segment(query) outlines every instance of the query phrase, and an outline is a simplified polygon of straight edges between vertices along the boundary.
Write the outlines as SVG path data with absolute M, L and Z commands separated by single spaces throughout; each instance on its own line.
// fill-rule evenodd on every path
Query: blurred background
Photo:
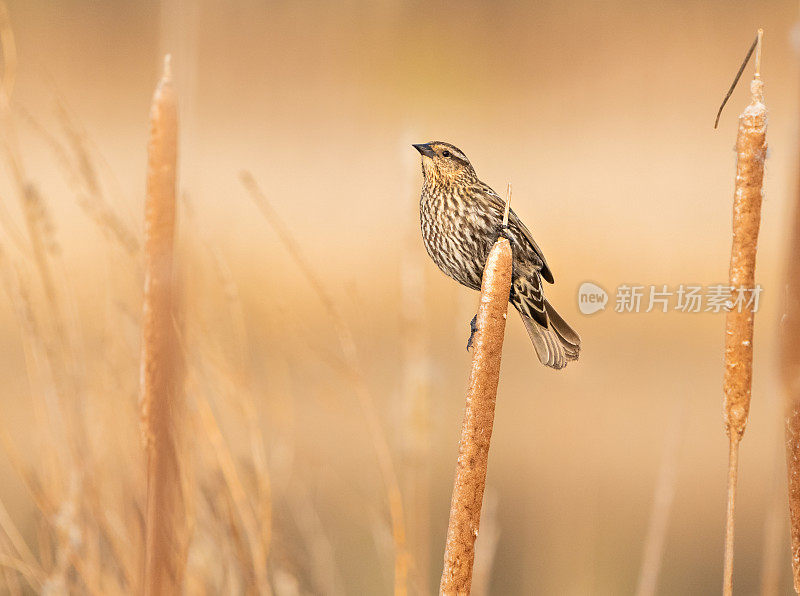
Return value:
M 714 131 L 714 115 L 759 26 L 765 29 L 762 70 L 769 116 L 767 168 L 757 279 L 764 289 L 756 322 L 753 404 L 741 451 L 735 583 L 738 594 L 789 593 L 791 572 L 782 452 L 781 391 L 777 376 L 777 337 L 783 294 L 788 222 L 797 188 L 798 10 L 797 2 L 354 2 L 6 0 L 16 48 L 15 86 L 3 123 L 1 266 L 6 290 L 0 303 L 0 398 L 6 451 L 0 455 L 0 499 L 39 568 L 40 583 L 27 584 L 24 571 L 4 571 L 7 586 L 91 593 L 84 572 L 67 569 L 75 558 L 96 562 L 97 586 L 125 593 L 136 585 L 137 558 L 121 563 L 107 539 L 90 539 L 87 503 L 109 514 L 107 530 L 134 551 L 142 495 L 137 416 L 142 221 L 149 105 L 165 53 L 171 53 L 180 106 L 180 266 L 186 318 L 187 398 L 192 419 L 210 405 L 255 518 L 268 521 L 269 582 L 274 593 L 390 594 L 395 556 L 380 445 L 388 444 L 408 541 L 410 594 L 432 593 L 438 585 L 470 358 L 464 348 L 479 296 L 443 276 L 425 254 L 418 231 L 419 157 L 410 144 L 443 139 L 465 150 L 481 178 L 501 194 L 513 183 L 515 209 L 529 226 L 556 276 L 548 298 L 583 337 L 581 360 L 558 372 L 541 367 L 516 314 L 508 319 L 474 592 L 502 594 L 624 594 L 636 591 L 660 476 L 668 514 L 657 593 L 713 594 L 721 585 L 727 448 L 722 416 L 723 316 L 715 313 L 613 313 L 617 285 L 725 284 L 728 270 L 737 116 L 749 101 L 749 68 Z M 245 593 L 235 520 L 221 533 L 229 501 L 212 496 L 227 482 L 215 437 L 193 422 L 188 437 L 197 487 L 194 534 L 187 555 L 190 593 Z M 64 473 L 63 450 L 31 404 L 46 401 L 52 383 L 40 362 L 62 349 L 68 352 L 71 399 L 80 411 L 92 461 L 79 475 Z M 336 321 L 240 178 L 249 172 L 315 272 L 357 349 L 355 360 L 344 355 Z M 22 186 L 36 185 L 41 228 L 57 288 L 57 314 L 33 262 Z M 587 317 L 578 311 L 577 288 L 592 280 L 612 295 L 605 311 Z M 269 509 L 258 509 L 262 498 L 249 476 L 269 479 Z M 248 439 L 259 435 L 266 459 L 259 467 Z M 52 511 L 31 495 L 45 485 Z M 92 485 L 94 502 L 75 486 Z M 369 431 L 373 412 L 380 432 Z

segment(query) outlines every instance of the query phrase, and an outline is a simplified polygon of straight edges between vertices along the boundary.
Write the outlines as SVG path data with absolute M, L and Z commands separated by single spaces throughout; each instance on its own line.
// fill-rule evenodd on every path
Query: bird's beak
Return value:
M 430 144 L 413 144 L 412 146 L 419 151 L 419 153 L 430 158 L 432 158 L 436 155 Z

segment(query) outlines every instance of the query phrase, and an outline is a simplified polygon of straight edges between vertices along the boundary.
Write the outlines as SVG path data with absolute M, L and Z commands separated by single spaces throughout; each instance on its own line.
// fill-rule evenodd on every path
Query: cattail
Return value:
M 788 481 L 793 578 L 795 591 L 800 595 L 800 260 L 798 256 L 800 249 L 800 189 L 795 199 L 794 214 L 788 256 L 788 268 L 786 274 L 786 285 L 784 294 L 786 301 L 784 314 L 781 324 L 781 373 L 785 396 L 785 440 Z
M 163 76 L 155 92 L 151 108 L 145 215 L 145 235 L 144 248 L 145 274 L 141 371 L 141 414 L 147 464 L 146 542 L 145 547 L 145 594 L 156 595 L 181 593 L 183 567 L 184 509 L 178 444 L 178 425 L 180 421 L 181 385 L 177 335 L 175 326 L 174 243 L 176 212 L 177 106 L 172 80 L 169 55 L 165 59 Z
M 733 239 L 729 275 L 730 286 L 739 292 L 755 292 L 755 267 L 762 198 L 762 188 L 766 150 L 766 133 L 767 111 L 763 101 L 763 84 L 760 78 L 760 62 L 762 31 L 759 30 L 757 41 L 755 75 L 751 85 L 752 101 L 740 116 L 736 147 L 737 153 L 737 167 L 733 214 Z M 754 308 L 748 306 L 730 309 L 726 315 L 724 394 L 724 414 L 729 443 L 728 487 L 724 568 L 724 594 L 732 595 L 735 496 L 737 483 L 739 446 L 747 422 L 751 399 L 752 377 Z
M 456 475 L 453 492 L 440 590 L 441 594 L 468 594 L 471 590 L 475 543 L 478 534 L 493 423 L 512 270 L 512 252 L 508 239 L 500 238 L 493 246 L 486 263 L 483 276 L 474 352 L 459 450 Z
M 781 351 L 782 376 L 786 400 L 785 419 L 785 435 L 788 482 L 793 578 L 795 591 L 800 595 L 800 260 L 796 257 L 800 249 L 800 199 L 795 207 L 794 223 L 789 253 L 789 268 L 785 293 L 787 301 L 781 329 L 782 340 Z

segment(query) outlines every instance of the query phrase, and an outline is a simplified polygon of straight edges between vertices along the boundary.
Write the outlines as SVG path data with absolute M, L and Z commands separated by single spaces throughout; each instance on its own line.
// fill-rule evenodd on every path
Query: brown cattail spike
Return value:
M 168 55 L 164 63 L 164 74 L 154 94 L 151 110 L 146 191 L 144 256 L 145 272 L 141 374 L 141 414 L 147 464 L 146 542 L 145 563 L 145 594 L 155 596 L 181 593 L 183 566 L 184 511 L 178 433 L 181 416 L 181 385 L 177 335 L 175 327 L 174 244 L 176 213 L 177 123 L 177 103 L 171 76 L 170 60 Z
M 458 457 L 456 476 L 452 498 L 443 570 L 440 587 L 441 594 L 469 594 L 471 588 L 475 541 L 477 537 L 486 478 L 489 450 L 492 431 L 509 294 L 511 286 L 512 260 L 511 246 L 507 239 L 501 237 L 493 246 L 486 263 L 483 276 L 475 345 Z
M 753 291 L 755 287 L 755 266 L 762 197 L 762 188 L 767 145 L 766 140 L 767 111 L 763 101 L 763 82 L 757 77 L 751 83 L 752 101 L 740 116 L 737 143 L 737 169 L 733 216 L 733 239 L 729 275 L 730 285 L 736 290 Z M 725 418 L 728 435 L 742 437 L 749 413 L 751 387 L 752 383 L 753 323 L 754 314 L 751 308 L 731 308 L 726 317 L 725 372 Z
M 726 316 L 724 392 L 724 416 L 729 439 L 728 488 L 723 590 L 726 596 L 731 596 L 733 589 L 734 514 L 738 469 L 738 449 L 748 420 L 752 386 L 753 336 L 755 285 L 755 270 L 758 236 L 760 224 L 764 167 L 767 146 L 766 140 L 767 111 L 763 101 L 763 84 L 759 75 L 763 32 L 759 30 L 756 46 L 756 73 L 751 83 L 751 102 L 740 116 L 736 148 L 738 154 L 733 214 L 733 238 L 729 274 L 730 287 L 739 295 L 754 297 L 750 302 L 731 307 Z

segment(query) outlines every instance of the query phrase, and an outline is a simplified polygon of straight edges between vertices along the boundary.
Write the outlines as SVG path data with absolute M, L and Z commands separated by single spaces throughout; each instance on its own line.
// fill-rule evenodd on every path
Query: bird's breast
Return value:
M 421 229 L 424 244 L 427 252 L 432 259 L 443 272 L 463 285 L 476 289 L 480 289 L 483 265 L 488 254 L 483 240 L 487 235 L 481 231 L 480 216 L 458 195 L 435 195 L 423 193 L 420 205 Z

